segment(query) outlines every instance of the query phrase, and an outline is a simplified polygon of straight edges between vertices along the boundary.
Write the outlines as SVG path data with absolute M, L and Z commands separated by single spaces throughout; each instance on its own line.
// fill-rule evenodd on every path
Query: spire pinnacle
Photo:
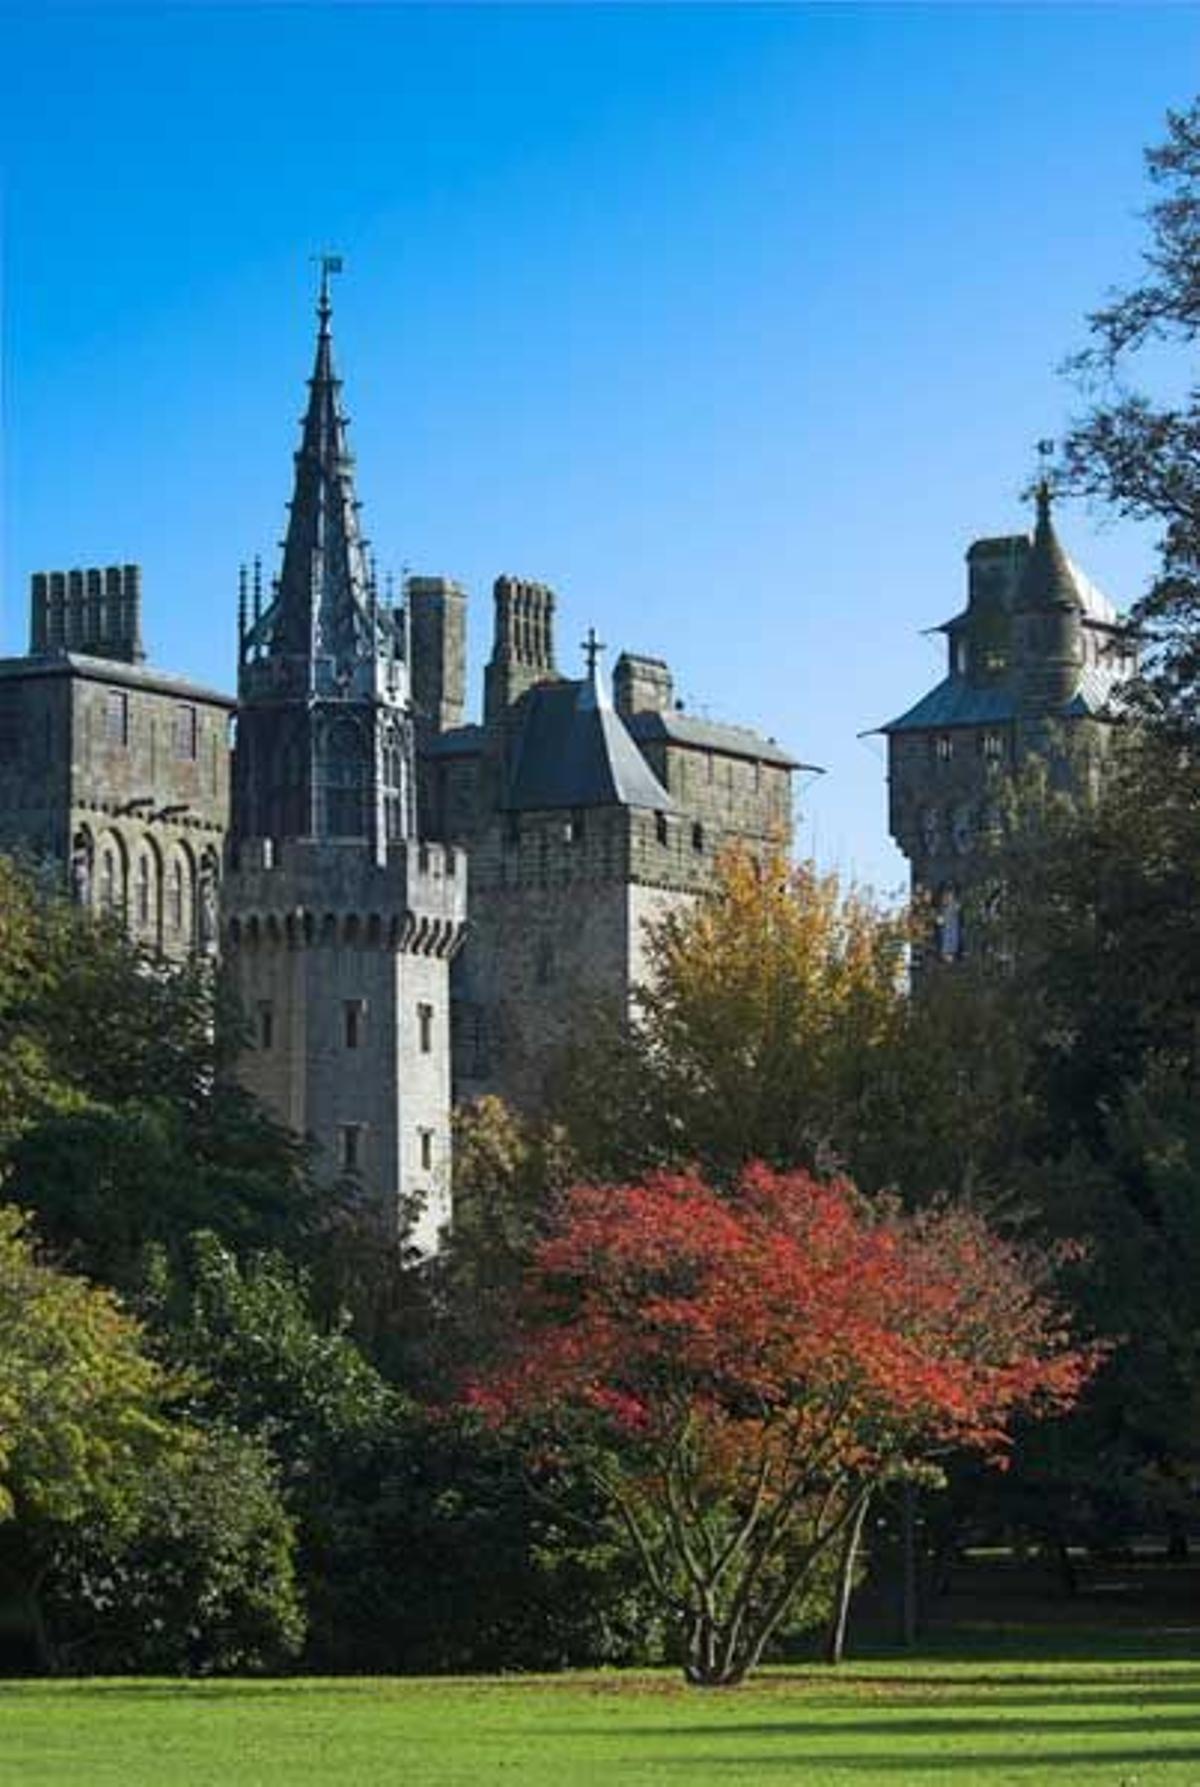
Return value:
M 1016 601 L 1017 609 L 1079 608 L 1081 604 L 1077 586 L 1069 562 L 1055 530 L 1052 517 L 1054 491 L 1048 468 L 1049 457 L 1053 450 L 1053 442 L 1042 441 L 1037 444 L 1042 471 L 1032 491 L 1036 505 L 1036 521 L 1031 548 L 1023 570 Z
M 343 271 L 343 260 L 342 256 L 323 253 L 316 258 L 320 266 L 320 282 L 317 311 L 322 333 L 327 333 L 332 313 L 332 304 L 329 284 L 331 276 L 339 274 Z

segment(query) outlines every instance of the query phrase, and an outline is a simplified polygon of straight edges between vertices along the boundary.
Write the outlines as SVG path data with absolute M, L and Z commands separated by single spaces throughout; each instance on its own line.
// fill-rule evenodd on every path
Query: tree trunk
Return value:
M 902 1510 L 902 1582 L 901 1635 L 904 1648 L 912 1649 L 916 1646 L 918 1627 L 918 1593 L 916 1539 L 916 1487 L 910 1480 L 903 1485 Z
M 826 1659 L 830 1665 L 838 1665 L 843 1659 L 854 1573 L 864 1524 L 871 1497 L 868 1491 L 863 1494 L 857 1511 L 847 1533 L 839 1568 L 834 1609 L 827 1636 Z

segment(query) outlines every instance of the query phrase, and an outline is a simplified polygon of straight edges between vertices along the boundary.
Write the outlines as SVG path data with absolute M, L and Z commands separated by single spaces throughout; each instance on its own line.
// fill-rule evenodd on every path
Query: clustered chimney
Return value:
M 141 635 L 141 570 L 137 564 L 33 573 L 31 581 L 30 654 L 37 657 L 71 652 L 129 663 L 141 663 L 145 656 Z

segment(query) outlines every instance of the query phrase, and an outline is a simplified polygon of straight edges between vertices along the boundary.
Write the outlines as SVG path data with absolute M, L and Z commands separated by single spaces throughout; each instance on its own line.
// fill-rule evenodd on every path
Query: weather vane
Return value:
M 329 280 L 331 276 L 342 273 L 344 264 L 342 256 L 323 252 L 310 258 L 320 266 L 321 277 L 319 301 L 322 308 L 327 308 L 329 304 Z

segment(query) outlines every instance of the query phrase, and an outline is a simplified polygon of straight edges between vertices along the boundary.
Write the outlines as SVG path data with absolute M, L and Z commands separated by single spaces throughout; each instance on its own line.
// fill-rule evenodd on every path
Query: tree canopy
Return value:
M 1014 1418 L 1067 1409 L 1096 1367 L 1101 1349 L 1071 1343 L 1065 1316 L 1047 1289 L 1050 1259 L 1000 1238 L 966 1207 L 943 1205 L 908 1216 L 891 1200 L 864 1201 L 850 1184 L 751 1165 L 740 1175 L 735 1196 L 721 1195 L 696 1175 L 659 1175 L 629 1187 L 581 1187 L 568 1194 L 554 1230 L 537 1248 L 511 1360 L 474 1384 L 472 1401 L 496 1418 L 533 1421 L 533 1446 L 591 1440 L 588 1470 L 616 1511 L 654 1591 L 682 1629 L 689 1678 L 707 1684 L 734 1682 L 751 1669 L 815 1569 L 879 1481 L 918 1469 L 952 1447 L 1003 1455 Z

